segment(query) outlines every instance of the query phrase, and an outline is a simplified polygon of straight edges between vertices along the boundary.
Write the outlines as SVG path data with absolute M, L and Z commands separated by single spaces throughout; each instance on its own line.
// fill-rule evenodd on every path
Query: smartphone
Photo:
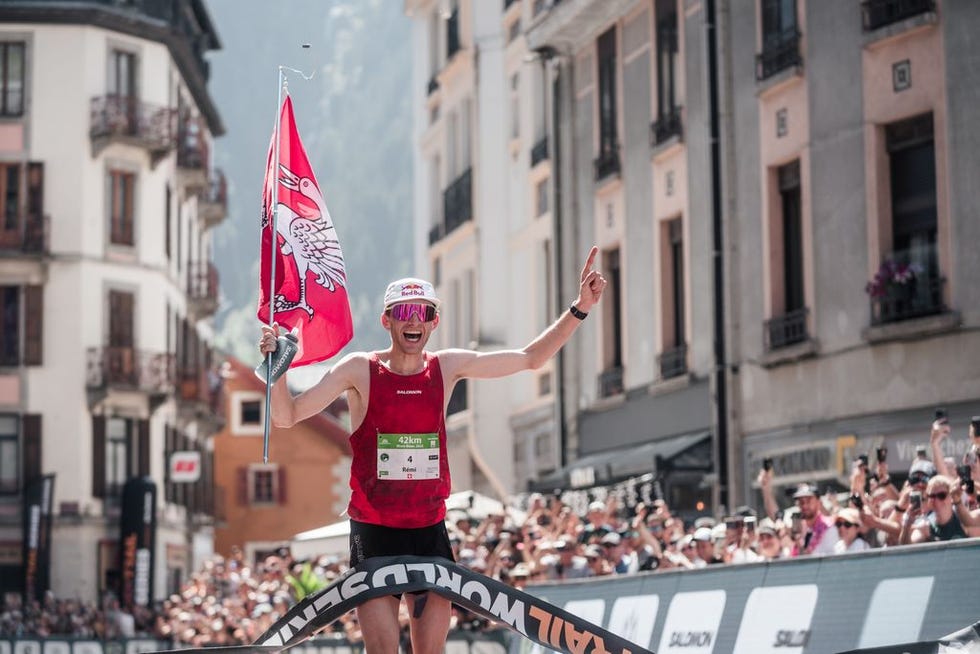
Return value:
M 791 524 L 791 530 L 794 535 L 802 533 L 803 529 L 803 519 L 800 513 L 794 513 L 792 517 Z
M 948 418 L 946 408 L 935 408 L 935 420 L 938 421 L 945 422 Z
M 918 509 L 921 509 L 922 497 L 922 493 L 918 491 L 914 491 L 910 493 L 910 507 Z
M 863 468 L 867 469 L 869 465 L 869 458 L 867 454 L 860 454 L 857 458 Z
M 765 457 L 762 464 L 764 471 L 771 471 L 773 468 L 773 461 L 772 457 Z
M 756 521 L 756 516 L 746 516 L 744 519 L 744 525 L 747 532 L 751 533 L 755 533 Z
M 876 457 L 878 462 L 882 463 L 886 462 L 887 458 L 887 447 L 881 446 L 876 448 Z
M 961 465 L 957 467 L 957 472 L 964 490 L 967 494 L 972 495 L 975 493 L 975 483 L 971 476 L 971 470 L 969 465 Z
M 742 526 L 744 520 L 740 517 L 734 517 L 726 519 L 726 529 L 735 530 Z
M 849 500 L 851 505 L 859 509 L 863 508 L 863 498 L 859 495 L 855 494 L 850 496 Z

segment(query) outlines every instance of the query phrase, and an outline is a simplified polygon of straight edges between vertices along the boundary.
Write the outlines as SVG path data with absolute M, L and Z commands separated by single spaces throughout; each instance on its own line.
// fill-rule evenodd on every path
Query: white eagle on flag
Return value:
M 278 181 L 282 186 L 303 195 L 313 203 L 313 207 L 298 202 L 299 213 L 285 203 L 278 203 L 279 212 L 276 222 L 277 233 L 282 237 L 281 252 L 284 256 L 292 256 L 298 273 L 300 291 L 298 300 L 291 300 L 277 292 L 274 302 L 274 311 L 278 313 L 295 309 L 304 309 L 312 319 L 315 310 L 307 303 L 307 273 L 313 271 L 315 283 L 334 293 L 337 287 L 346 287 L 346 275 L 343 257 L 336 231 L 320 191 L 312 178 L 298 176 L 280 163 L 280 175 Z M 263 211 L 262 228 L 267 229 L 269 220 L 268 211 Z

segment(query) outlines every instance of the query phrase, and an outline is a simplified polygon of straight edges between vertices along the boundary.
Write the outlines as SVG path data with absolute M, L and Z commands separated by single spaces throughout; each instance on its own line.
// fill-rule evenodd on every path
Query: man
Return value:
M 793 495 L 796 504 L 805 526 L 805 532 L 802 543 L 795 553 L 797 555 L 808 554 L 825 555 L 834 553 L 836 544 L 839 539 L 837 528 L 833 518 L 824 515 L 821 510 L 820 501 L 816 487 L 810 484 L 802 483 L 797 488 Z
M 566 343 L 601 296 L 607 281 L 592 267 L 599 248 L 593 247 L 581 272 L 578 296 L 568 311 L 524 348 L 492 352 L 452 349 L 431 353 L 424 348 L 439 323 L 440 302 L 431 283 L 416 279 L 402 279 L 387 286 L 381 322 L 390 335 L 391 346 L 381 351 L 350 353 L 329 370 L 316 385 L 294 398 L 283 383 L 272 388 L 272 418 L 277 426 L 289 427 L 319 412 L 346 390 L 352 426 L 351 499 L 347 511 L 351 521 L 351 566 L 375 556 L 417 555 L 453 558 L 444 520 L 451 483 L 446 446 L 445 410 L 454 385 L 463 378 L 498 378 L 541 367 Z M 407 595 L 413 653 L 436 654 L 443 651 L 450 622 L 451 602 L 435 594 Z M 367 654 L 397 654 L 399 643 L 399 598 L 391 596 L 366 601 L 357 608 L 359 624 L 372 625 L 363 635 Z M 274 351 L 279 326 L 264 326 L 259 348 L 263 355 Z
M 713 536 L 712 529 L 707 527 L 701 527 L 696 529 L 693 535 L 693 541 L 695 546 L 696 556 L 694 563 L 695 567 L 701 568 L 710 565 L 714 565 L 723 563 L 722 559 L 716 555 L 716 550 Z

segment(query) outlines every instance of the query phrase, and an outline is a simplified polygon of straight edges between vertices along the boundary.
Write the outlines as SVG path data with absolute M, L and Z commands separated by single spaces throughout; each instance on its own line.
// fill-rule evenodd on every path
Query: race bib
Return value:
M 438 479 L 440 465 L 439 437 L 438 433 L 420 434 L 389 434 L 377 433 L 377 478 L 389 480 L 417 480 Z

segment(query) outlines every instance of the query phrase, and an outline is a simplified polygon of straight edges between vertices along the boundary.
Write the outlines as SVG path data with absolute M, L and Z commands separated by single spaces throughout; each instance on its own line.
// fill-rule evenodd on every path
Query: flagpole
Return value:
M 283 66 L 278 66 L 278 94 L 273 146 L 274 150 L 273 158 L 274 162 L 272 169 L 273 177 L 272 182 L 274 186 L 273 195 L 273 207 L 271 211 L 270 266 L 269 293 L 269 327 L 273 326 L 274 318 L 276 264 L 278 245 L 278 233 L 277 228 L 279 208 L 279 186 L 278 179 L 280 160 L 280 135 L 284 80 Z M 273 353 L 268 352 L 266 362 L 266 387 L 263 446 L 263 463 L 268 463 L 272 405 L 271 398 L 272 389 Z M 284 376 L 282 383 L 286 383 Z

